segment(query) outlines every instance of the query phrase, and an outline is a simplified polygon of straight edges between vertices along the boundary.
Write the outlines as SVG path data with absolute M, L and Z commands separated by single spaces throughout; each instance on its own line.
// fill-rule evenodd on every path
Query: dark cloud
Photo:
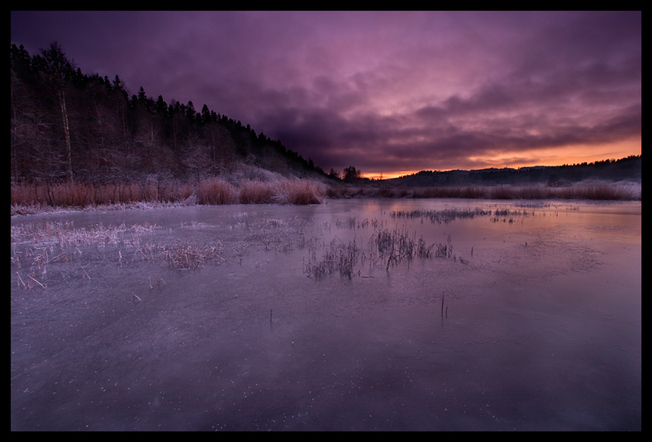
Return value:
M 56 39 L 84 71 L 122 78 L 133 93 L 142 85 L 148 95 L 183 102 L 192 101 L 197 109 L 206 103 L 212 110 L 248 124 L 329 170 L 355 165 L 364 172 L 402 171 L 521 164 L 540 160 L 566 162 L 570 146 L 588 145 L 587 157 L 614 150 L 606 145 L 632 140 L 625 155 L 640 153 L 641 111 L 641 12 L 388 12 L 61 12 L 12 12 L 12 42 L 25 45 L 32 54 Z

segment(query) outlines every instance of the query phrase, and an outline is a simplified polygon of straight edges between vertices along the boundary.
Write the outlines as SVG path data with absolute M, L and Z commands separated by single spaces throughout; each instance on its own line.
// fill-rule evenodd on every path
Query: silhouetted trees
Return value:
M 354 181 L 360 178 L 361 176 L 361 171 L 352 166 L 345 168 L 343 172 L 343 179 L 345 182 L 349 182 Z
M 642 177 L 641 155 L 632 155 L 618 160 L 612 159 L 597 161 L 590 163 L 585 162 L 579 164 L 556 166 L 540 166 L 515 168 L 494 168 L 474 170 L 424 171 L 390 180 L 394 184 L 398 185 L 418 187 L 511 184 L 515 185 L 544 184 L 550 187 L 558 187 L 590 179 L 598 180 L 621 181 L 627 180 L 640 182 Z
M 326 174 L 310 160 L 306 160 L 297 153 L 284 147 L 280 141 L 270 139 L 262 133 L 258 134 L 250 126 L 214 112 L 204 104 L 199 112 L 193 103 L 167 102 L 159 95 L 156 100 L 148 97 L 143 87 L 131 96 L 118 75 L 111 81 L 96 74 L 86 75 L 69 61 L 60 45 L 55 42 L 32 58 L 23 46 L 10 45 L 10 77 L 11 121 L 10 170 L 12 182 L 58 182 L 67 181 L 96 182 L 135 181 L 156 177 L 171 177 L 185 179 L 225 173 L 245 161 L 286 175 Z

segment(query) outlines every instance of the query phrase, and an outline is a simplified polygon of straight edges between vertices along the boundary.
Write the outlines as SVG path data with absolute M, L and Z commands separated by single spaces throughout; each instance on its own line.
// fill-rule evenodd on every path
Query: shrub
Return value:
M 239 194 L 239 202 L 242 204 L 265 204 L 274 202 L 274 194 L 271 184 L 256 180 L 246 180 L 240 185 Z
M 323 185 L 317 182 L 303 179 L 284 179 L 274 183 L 274 202 L 281 204 L 292 204 L 299 205 L 320 204 L 326 192 Z
M 233 185 L 224 180 L 216 178 L 212 178 L 201 181 L 199 185 L 198 198 L 198 204 L 215 205 L 220 205 L 237 203 L 239 198 L 238 191 Z

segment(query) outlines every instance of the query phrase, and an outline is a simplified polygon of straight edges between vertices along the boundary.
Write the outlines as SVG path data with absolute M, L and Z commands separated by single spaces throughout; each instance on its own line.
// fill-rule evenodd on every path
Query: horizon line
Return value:
M 423 172 L 441 172 L 464 171 L 470 172 L 494 169 L 498 170 L 503 169 L 509 169 L 518 170 L 527 168 L 548 167 L 566 167 L 586 165 L 594 165 L 595 163 L 606 162 L 606 161 L 615 162 L 631 158 L 640 158 L 643 154 L 634 154 L 618 158 L 605 158 L 601 160 L 597 160 L 590 162 L 586 161 L 578 163 L 543 164 L 511 166 L 505 166 L 501 167 L 491 166 L 479 168 L 464 169 L 460 168 L 438 169 L 425 169 L 410 171 L 402 171 L 390 173 L 377 172 L 361 173 L 361 177 L 366 179 L 382 181 L 414 175 Z

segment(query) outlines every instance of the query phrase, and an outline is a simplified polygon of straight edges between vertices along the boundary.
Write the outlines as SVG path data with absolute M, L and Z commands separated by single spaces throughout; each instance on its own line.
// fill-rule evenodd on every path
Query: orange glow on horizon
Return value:
M 475 170 L 491 168 L 512 168 L 517 169 L 522 167 L 571 165 L 585 163 L 591 163 L 608 159 L 619 159 L 634 155 L 641 155 L 641 138 L 630 140 L 614 144 L 609 144 L 594 146 L 581 145 L 565 147 L 563 150 L 552 148 L 539 149 L 531 151 L 525 155 L 521 153 L 507 152 L 493 156 L 467 157 L 467 164 L 475 164 L 476 166 L 467 167 L 427 168 L 416 170 L 390 170 L 392 171 L 361 173 L 362 177 L 376 180 L 397 178 L 401 176 L 410 175 L 426 170 L 448 171 L 455 170 Z
M 387 173 L 361 173 L 362 178 L 365 178 L 375 180 L 381 180 L 397 178 L 401 176 L 414 174 L 420 171 L 413 171 L 407 170 L 409 171 L 394 171 Z

